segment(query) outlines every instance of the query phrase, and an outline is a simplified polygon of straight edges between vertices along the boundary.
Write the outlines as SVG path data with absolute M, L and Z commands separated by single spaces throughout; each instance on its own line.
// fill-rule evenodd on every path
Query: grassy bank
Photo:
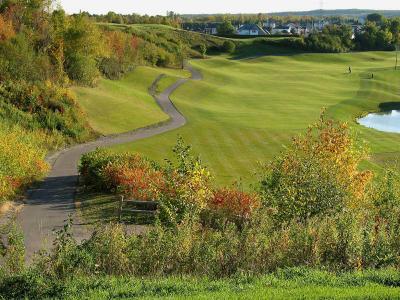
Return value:
M 214 280 L 206 278 L 184 277 L 152 278 L 106 277 L 102 276 L 80 277 L 61 282 L 43 281 L 35 277 L 23 276 L 16 277 L 2 282 L 2 290 L 1 295 L 6 297 L 13 296 L 22 297 L 26 296 L 59 298 L 68 299 L 165 299 L 312 299 L 394 299 L 400 298 L 399 279 L 399 273 L 393 270 L 370 271 L 354 273 L 335 274 L 321 271 L 295 268 L 277 271 L 276 273 L 259 277 L 243 276 L 227 279 Z M 22 289 L 6 290 L 12 282 Z M 18 286 L 26 280 L 26 285 Z
M 182 70 L 174 69 L 156 68 L 140 66 L 120 80 L 110 80 L 102 78 L 96 88 L 84 87 L 74 87 L 73 90 L 77 97 L 79 103 L 87 114 L 90 125 L 98 132 L 105 135 L 125 132 L 157 123 L 167 120 L 168 116 L 162 111 L 149 93 L 148 89 L 160 74 L 165 74 L 174 78 L 187 77 L 188 73 Z

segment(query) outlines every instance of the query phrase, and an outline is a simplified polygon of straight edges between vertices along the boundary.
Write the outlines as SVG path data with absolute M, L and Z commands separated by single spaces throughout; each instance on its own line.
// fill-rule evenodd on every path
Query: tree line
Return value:
M 349 26 L 345 25 L 333 25 L 327 26 L 319 33 L 314 33 L 304 39 L 304 44 L 305 48 L 311 50 L 325 52 L 346 52 L 352 50 L 395 50 L 400 43 L 400 18 L 394 18 L 388 19 L 379 14 L 371 14 L 367 16 L 367 22 L 361 27 L 354 30 Z

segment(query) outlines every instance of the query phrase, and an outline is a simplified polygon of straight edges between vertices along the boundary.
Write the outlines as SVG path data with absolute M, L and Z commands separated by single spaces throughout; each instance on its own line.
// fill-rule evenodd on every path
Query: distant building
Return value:
M 352 28 L 352 39 L 355 39 L 357 34 L 362 32 L 362 26 L 357 24 L 351 26 Z
M 206 27 L 204 33 L 212 35 L 216 35 L 218 34 L 218 30 L 216 25 L 214 26 L 212 26 Z
M 276 23 L 272 21 L 269 20 L 263 23 L 263 28 L 274 28 L 276 27 Z
M 245 24 L 238 29 L 237 32 L 238 35 L 257 36 L 264 36 L 269 34 L 269 32 L 267 32 L 259 26 L 255 24 Z
M 186 23 L 182 24 L 182 29 L 190 31 L 198 32 L 208 34 L 214 35 L 218 34 L 218 25 L 221 23 L 218 23 L 214 22 L 216 23 Z
M 274 28 L 271 29 L 271 34 L 277 35 L 281 34 L 282 35 L 292 34 L 292 27 L 288 25 L 283 25 L 285 26 L 278 26 Z

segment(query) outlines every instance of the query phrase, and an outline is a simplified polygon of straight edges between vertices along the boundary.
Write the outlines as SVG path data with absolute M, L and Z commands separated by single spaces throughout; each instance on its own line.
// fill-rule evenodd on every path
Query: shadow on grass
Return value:
M 153 224 L 155 220 L 155 217 L 146 213 L 133 213 L 128 210 L 135 208 L 128 202 L 124 204 L 124 208 L 121 214 L 121 219 L 119 214 L 120 206 L 120 198 L 114 194 L 83 191 L 79 191 L 77 197 L 76 206 L 80 213 L 84 223 L 93 225 L 98 224 L 106 224 L 112 222 L 120 222 L 129 225 L 146 225 Z
M 400 110 L 400 102 L 383 102 L 385 103 L 380 103 L 378 107 L 379 107 L 380 111 L 387 111 L 396 110 Z
M 236 50 L 231 59 L 235 60 L 256 58 L 264 56 L 291 56 L 306 53 L 305 51 L 284 46 L 279 46 L 271 45 L 268 41 L 264 40 L 256 40 L 251 43 L 245 43 L 238 46 Z

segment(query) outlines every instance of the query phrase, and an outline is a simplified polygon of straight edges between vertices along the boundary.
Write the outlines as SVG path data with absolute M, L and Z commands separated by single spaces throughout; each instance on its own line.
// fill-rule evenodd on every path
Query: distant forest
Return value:
M 377 13 L 382 15 L 387 18 L 400 17 L 400 10 L 381 10 L 347 9 L 339 9 L 337 10 L 320 10 L 267 13 L 241 14 L 178 14 L 172 11 L 167 12 L 165 16 L 158 15 L 154 16 L 134 14 L 120 14 L 112 12 L 102 15 L 94 15 L 84 12 L 88 16 L 94 19 L 98 22 L 114 23 L 121 24 L 161 24 L 178 27 L 183 23 L 194 22 L 221 22 L 228 19 L 235 23 L 256 23 L 268 20 L 286 22 L 306 22 L 316 20 L 322 18 L 337 23 L 341 21 L 356 22 L 360 19 L 365 19 L 367 15 Z

